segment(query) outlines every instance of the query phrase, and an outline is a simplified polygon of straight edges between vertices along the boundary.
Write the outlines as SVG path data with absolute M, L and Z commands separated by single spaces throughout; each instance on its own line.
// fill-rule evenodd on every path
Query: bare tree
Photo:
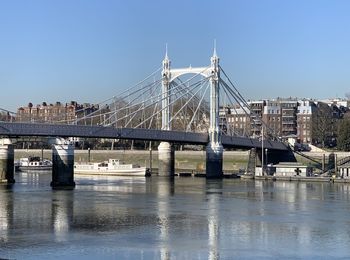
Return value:
M 346 92 L 348 93 L 345 93 L 345 97 L 349 100 L 350 100 L 350 92 Z
M 344 118 L 340 120 L 338 127 L 337 146 L 338 149 L 344 151 L 350 151 L 350 130 L 349 132 L 350 126 L 350 113 L 346 113 L 344 116 Z
M 315 115 L 312 120 L 312 132 L 313 142 L 316 144 L 321 144 L 322 147 L 324 147 L 334 138 L 336 129 L 336 121 L 333 117 L 333 109 L 326 104 L 321 102 L 318 102 L 316 112 L 315 110 Z

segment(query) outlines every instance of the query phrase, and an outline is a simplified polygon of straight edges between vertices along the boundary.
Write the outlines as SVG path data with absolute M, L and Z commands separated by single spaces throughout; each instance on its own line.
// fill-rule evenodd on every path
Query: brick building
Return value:
M 299 103 L 297 115 L 297 136 L 301 143 L 311 143 L 312 139 L 312 124 L 317 108 L 315 102 L 308 100 L 303 100 L 299 102 Z
M 225 122 L 226 124 L 226 132 L 229 134 L 234 134 L 240 136 L 250 136 L 251 131 L 250 112 L 248 108 L 247 107 L 243 107 L 243 108 L 237 105 L 238 106 L 226 107 L 225 112 L 225 113 L 221 112 L 220 118 L 221 118 L 220 122 Z M 224 119 L 221 117 L 225 116 L 225 118 Z
M 83 117 L 85 115 L 89 114 L 98 109 L 98 105 L 94 105 L 87 103 L 83 104 L 79 104 L 74 101 L 70 101 L 72 102 L 63 104 L 61 102 L 57 102 L 54 104 L 48 104 L 45 102 L 39 105 L 34 106 L 31 102 L 25 107 L 21 107 L 17 109 L 17 114 L 16 121 L 21 122 L 51 123 L 68 123 L 72 122 L 77 118 Z
M 250 109 L 246 107 L 236 106 L 221 108 L 221 114 L 220 114 L 222 125 L 226 124 L 227 132 L 230 133 L 230 128 L 236 135 L 256 137 L 261 136 L 261 119 L 267 126 L 271 135 L 281 137 L 285 139 L 292 137 L 303 143 L 326 143 L 326 145 L 330 145 L 335 142 L 336 134 L 337 120 L 341 119 L 344 114 L 349 109 L 337 104 L 328 104 L 311 100 L 299 100 L 291 98 L 284 99 L 278 98 L 279 99 L 252 101 L 248 102 Z

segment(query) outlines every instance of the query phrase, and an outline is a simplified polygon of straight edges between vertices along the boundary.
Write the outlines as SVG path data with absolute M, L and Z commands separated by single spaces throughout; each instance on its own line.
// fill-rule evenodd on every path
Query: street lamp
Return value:
M 266 147 L 265 152 L 265 156 L 266 170 L 267 174 L 268 172 L 268 155 L 267 157 L 268 153 L 268 149 Z

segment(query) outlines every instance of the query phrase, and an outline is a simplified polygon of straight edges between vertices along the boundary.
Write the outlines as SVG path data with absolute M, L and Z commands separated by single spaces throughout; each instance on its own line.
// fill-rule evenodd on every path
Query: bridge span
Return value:
M 223 178 L 223 158 L 224 148 L 252 149 L 251 157 L 252 165 L 256 164 L 256 155 L 261 156 L 261 166 L 265 166 L 264 157 L 277 161 L 284 156 L 290 154 L 290 149 L 284 142 L 269 140 L 268 137 L 276 136 L 274 129 L 269 129 L 259 114 L 252 110 L 219 64 L 215 45 L 213 53 L 210 59 L 210 65 L 202 67 L 172 68 L 167 51 L 162 62 L 162 67 L 134 86 L 99 104 L 98 109 L 92 112 L 84 109 L 75 111 L 74 119 L 67 117 L 63 119 L 47 120 L 47 111 L 30 111 L 28 118 L 19 119 L 20 123 L 0 122 L 0 181 L 14 182 L 13 174 L 14 150 L 11 139 L 26 137 L 51 137 L 57 140 L 53 147 L 53 172 L 52 187 L 74 186 L 74 146 L 62 138 L 68 137 L 122 139 L 153 141 L 160 142 L 158 149 L 158 176 L 174 176 L 175 152 L 173 144 L 192 144 L 205 146 L 206 158 L 206 164 L 205 169 L 207 178 Z M 225 108 L 229 103 L 231 110 L 242 109 L 245 120 L 241 120 L 241 129 L 247 122 L 247 130 L 251 127 L 258 130 L 253 134 L 260 136 L 264 141 L 247 137 L 252 134 L 241 133 L 227 123 L 227 118 L 221 118 L 219 112 L 221 107 Z M 57 124 L 38 124 L 46 121 L 59 123 Z M 35 122 L 36 115 L 40 117 L 42 121 Z M 157 72 L 160 78 L 154 78 Z M 224 132 L 231 134 L 225 136 Z
M 173 143 L 184 144 L 207 145 L 209 142 L 209 137 L 208 133 L 198 133 L 178 131 L 153 129 L 133 128 L 119 128 L 100 126 L 68 125 L 50 124 L 16 123 L 0 122 L 0 136 L 12 138 L 37 136 L 44 137 L 70 137 L 93 138 L 120 139 L 124 139 L 150 141 L 168 142 Z M 260 149 L 262 145 L 260 140 L 244 137 L 222 135 L 222 145 L 226 148 L 248 149 L 255 148 Z M 276 150 L 287 151 L 288 149 L 286 145 L 279 141 L 264 140 L 263 147 L 270 150 Z

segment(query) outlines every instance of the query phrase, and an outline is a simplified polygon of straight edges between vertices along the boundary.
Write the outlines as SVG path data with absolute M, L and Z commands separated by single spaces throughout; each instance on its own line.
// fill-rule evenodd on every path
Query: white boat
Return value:
M 126 164 L 120 163 L 119 159 L 108 159 L 110 160 L 100 163 L 74 164 L 74 173 L 79 174 L 85 174 L 102 175 L 125 176 L 151 176 L 147 168 L 131 164 Z
M 43 160 L 39 157 L 35 156 L 31 156 L 27 158 L 21 158 L 17 161 L 14 163 L 16 172 L 17 171 L 22 171 L 35 170 L 35 171 L 42 170 L 46 170 L 44 171 L 51 170 L 52 168 L 52 163 L 50 160 L 44 159 Z

